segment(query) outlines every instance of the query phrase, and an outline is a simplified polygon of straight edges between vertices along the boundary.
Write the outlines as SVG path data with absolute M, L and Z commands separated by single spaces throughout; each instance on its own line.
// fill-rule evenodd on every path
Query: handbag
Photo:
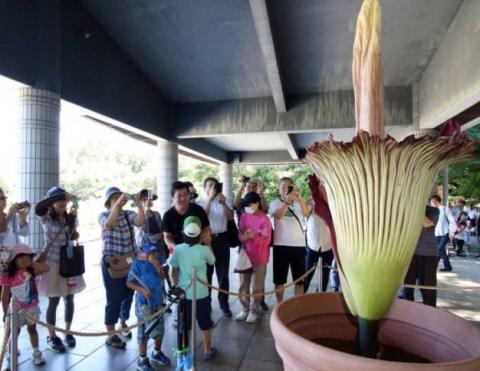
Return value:
M 109 275 L 113 279 L 125 278 L 128 274 L 130 270 L 130 265 L 133 261 L 135 257 L 133 252 L 126 255 L 121 255 L 113 256 L 105 258 Z
M 67 245 L 62 245 L 60 249 L 59 273 L 62 277 L 66 278 L 79 276 L 85 273 L 84 247 L 83 245 L 79 245 L 77 240 L 73 245 L 70 240 Z
M 227 220 L 227 229 L 228 237 L 229 247 L 234 248 L 240 245 L 240 241 L 238 237 L 238 229 L 234 219 L 230 219 L 232 220 Z
M 130 270 L 130 266 L 133 261 L 135 257 L 134 250 L 124 255 L 118 255 L 107 257 L 105 259 L 109 276 L 113 279 L 125 278 L 128 274 Z M 128 226 L 132 248 L 135 249 L 135 245 L 134 241 L 131 227 L 130 222 L 127 215 L 124 213 L 125 218 Z
M 234 273 L 253 273 L 253 266 L 244 248 L 240 248 L 239 254 L 236 263 L 234 270 Z

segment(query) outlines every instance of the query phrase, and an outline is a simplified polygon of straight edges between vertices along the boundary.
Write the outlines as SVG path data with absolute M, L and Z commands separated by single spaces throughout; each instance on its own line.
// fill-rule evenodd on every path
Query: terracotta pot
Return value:
M 480 371 L 480 328 L 469 322 L 446 311 L 403 300 L 396 300 L 380 327 L 379 340 L 382 344 L 390 345 L 435 362 L 428 364 L 393 362 L 370 359 L 341 352 L 316 344 L 308 339 L 329 338 L 351 340 L 355 339 L 357 331 L 340 293 L 321 293 L 304 295 L 287 300 L 276 307 L 272 314 L 270 323 L 277 350 L 283 361 L 285 370 L 321 370 L 388 371 L 421 370 Z

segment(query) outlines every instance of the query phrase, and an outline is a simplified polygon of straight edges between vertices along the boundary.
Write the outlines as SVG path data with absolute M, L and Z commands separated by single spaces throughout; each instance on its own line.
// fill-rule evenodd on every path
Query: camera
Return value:
M 189 195 L 190 201 L 193 201 L 197 199 L 199 195 L 197 194 L 199 193 L 194 192 L 190 192 Z
M 243 183 L 246 183 L 250 181 L 250 177 L 243 175 L 242 174 L 242 178 L 241 178 Z
M 218 194 L 222 193 L 223 189 L 223 183 L 216 183 L 214 187 L 216 194 Z
M 290 185 L 291 186 L 288 186 L 287 190 L 287 194 L 289 194 L 293 191 L 294 187 Z
M 22 202 L 21 202 L 17 204 L 18 210 L 20 210 L 30 207 L 30 205 L 31 205 L 29 201 L 24 201 Z

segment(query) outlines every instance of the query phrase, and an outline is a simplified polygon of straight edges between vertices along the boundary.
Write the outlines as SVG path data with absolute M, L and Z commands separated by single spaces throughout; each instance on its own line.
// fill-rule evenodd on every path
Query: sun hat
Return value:
M 106 190 L 105 195 L 105 201 L 104 205 L 108 208 L 108 204 L 110 200 L 111 197 L 116 194 L 120 194 L 123 192 L 117 187 L 110 187 Z
M 199 236 L 202 232 L 201 227 L 201 223 L 200 219 L 196 216 L 188 216 L 184 221 L 183 227 L 183 231 L 184 235 L 190 238 L 194 238 Z
M 21 254 L 34 255 L 34 253 L 30 247 L 28 245 L 24 244 L 17 244 L 12 250 L 10 254 L 10 261 L 13 261 L 17 256 Z
M 141 250 L 146 254 L 148 254 L 156 252 L 157 248 L 156 246 L 152 245 L 145 245 L 141 247 Z
M 66 200 L 67 191 L 57 186 L 54 186 L 47 191 L 45 197 L 35 205 L 35 215 L 42 216 L 46 214 L 49 206 L 58 201 Z

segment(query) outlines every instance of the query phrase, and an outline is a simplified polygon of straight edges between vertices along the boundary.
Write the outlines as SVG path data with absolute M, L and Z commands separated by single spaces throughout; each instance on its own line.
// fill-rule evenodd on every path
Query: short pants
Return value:
M 282 285 L 286 283 L 288 274 L 289 267 L 291 267 L 293 281 L 302 276 L 305 272 L 305 264 L 306 248 L 302 246 L 273 246 L 273 280 L 275 285 Z M 303 280 L 296 284 L 299 285 L 303 285 Z
M 163 338 L 165 329 L 164 323 L 164 319 L 163 315 L 158 317 L 153 320 L 158 320 L 158 321 L 155 327 L 149 335 L 145 334 L 145 330 L 151 322 L 148 322 L 142 325 L 137 327 L 137 340 L 138 344 L 143 344 L 147 343 L 149 338 L 154 339 L 159 337 Z M 157 312 L 163 308 L 161 307 L 151 307 L 147 305 L 144 305 L 136 309 L 136 312 L 138 321 L 143 321 L 143 319 Z
M 211 298 L 207 296 L 207 297 L 201 299 L 197 299 L 196 315 L 198 324 L 201 330 L 204 331 L 211 329 L 213 326 L 213 322 L 211 319 Z M 187 327 L 190 332 L 192 325 L 191 315 L 192 309 L 192 300 L 186 300 Z
M 34 317 L 32 318 L 39 319 L 41 313 L 40 309 L 37 304 L 37 306 L 26 308 L 19 309 L 18 314 L 18 328 L 22 327 L 26 325 L 33 325 L 36 323 L 27 319 L 27 316 Z M 9 327 L 10 323 L 11 313 L 11 308 L 9 308 L 7 318 L 7 324 Z

